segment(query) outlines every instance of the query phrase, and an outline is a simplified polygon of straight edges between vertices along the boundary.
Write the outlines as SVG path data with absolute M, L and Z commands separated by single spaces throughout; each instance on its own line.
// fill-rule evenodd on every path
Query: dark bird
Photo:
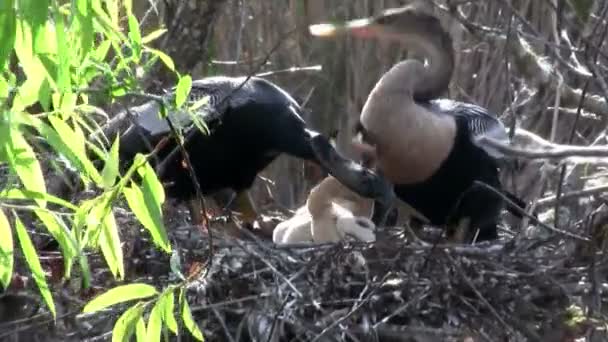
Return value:
M 505 203 L 504 199 L 483 187 L 476 186 L 475 181 L 483 182 L 503 192 L 508 197 L 523 203 L 503 190 L 499 178 L 499 168 L 502 155 L 497 151 L 480 143 L 478 138 L 486 136 L 508 143 L 509 139 L 504 125 L 484 108 L 478 105 L 440 98 L 447 89 L 454 70 L 454 50 L 451 37 L 442 27 L 439 20 L 414 4 L 405 7 L 387 10 L 375 17 L 349 21 L 342 25 L 320 24 L 311 26 L 310 30 L 313 35 L 324 37 L 347 33 L 358 38 L 373 38 L 397 41 L 424 55 L 427 65 L 416 59 L 409 59 L 399 62 L 381 77 L 371 92 L 362 110 L 357 128 L 365 143 L 375 147 L 378 168 L 393 183 L 396 196 L 424 216 L 433 225 L 447 225 L 451 241 L 459 241 L 465 239 L 458 231 L 471 241 L 478 230 L 476 241 L 497 239 L 497 222 Z M 507 206 L 513 213 L 513 207 Z
M 242 213 L 244 222 L 252 223 L 258 216 L 247 190 L 252 186 L 257 174 L 282 153 L 315 162 L 353 191 L 365 197 L 381 200 L 392 193 L 392 186 L 374 172 L 341 156 L 324 136 L 308 128 L 301 116 L 302 110 L 299 104 L 284 90 L 269 81 L 255 77 L 228 77 L 219 76 L 193 81 L 187 104 L 193 104 L 207 96 L 208 101 L 194 112 L 195 117 L 203 120 L 209 129 L 209 134 L 203 133 L 186 111 L 175 111 L 167 114 L 172 126 L 184 129 L 185 148 L 203 195 L 211 195 L 227 189 L 233 190 L 236 195 L 231 202 Z M 103 133 L 111 139 L 119 134 L 121 160 L 132 160 L 137 153 L 147 153 L 163 139 L 171 135 L 172 130 L 167 120 L 159 117 L 160 107 L 159 101 L 150 101 L 134 108 L 113 118 L 103 129 Z M 175 140 L 171 139 L 156 154 L 156 161 L 152 160 L 168 196 L 191 203 L 190 209 L 193 220 L 200 224 L 202 217 L 194 199 L 196 194 L 194 185 Z M 175 95 L 171 91 L 166 98 L 170 98 Z

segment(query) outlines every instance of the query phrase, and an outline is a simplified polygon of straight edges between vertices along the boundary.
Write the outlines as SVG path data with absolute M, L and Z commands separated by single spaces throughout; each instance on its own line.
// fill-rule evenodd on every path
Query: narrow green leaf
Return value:
M 4 0 L 0 2 L 0 32 L 2 32 L 2 37 L 0 40 L 0 70 L 6 70 L 5 65 L 13 49 L 16 35 L 16 12 L 14 6 L 14 0 Z
M 97 184 L 101 184 L 102 180 L 101 176 L 91 161 L 87 158 L 85 146 L 86 141 L 82 133 L 77 131 L 76 127 L 73 129 L 63 120 L 54 115 L 49 115 L 48 119 L 55 131 L 49 130 L 43 122 L 39 121 L 35 122 L 36 126 L 44 136 L 51 139 L 47 142 L 56 149 L 58 153 L 64 154 L 70 161 L 75 162 L 75 164 L 84 175 L 91 178 Z
M 147 341 L 160 341 L 161 332 L 162 326 L 162 314 L 163 312 L 160 304 L 160 300 L 156 302 L 156 303 L 150 313 L 148 322 L 147 331 Z
M 102 231 L 99 237 L 99 244 L 107 263 L 114 277 L 121 280 L 124 276 L 124 265 L 123 256 L 120 239 L 118 232 L 118 229 L 113 212 L 110 209 L 109 212 L 102 221 Z
M 142 315 L 143 311 L 143 306 L 138 303 L 127 310 L 119 317 L 114 326 L 112 333 L 112 342 L 128 342 L 136 328 L 137 323 L 140 319 Z
M 15 222 L 15 226 L 20 245 L 26 261 L 31 271 L 36 284 L 40 291 L 42 297 L 52 314 L 55 319 L 56 317 L 56 312 L 51 292 L 49 287 L 45 278 L 45 274 L 43 270 L 34 246 L 27 232 L 25 227 L 17 215 L 14 212 Z
M 185 326 L 192 335 L 195 338 L 200 341 L 204 341 L 204 338 L 200 329 L 194 320 L 192 316 L 191 310 L 190 310 L 188 302 L 182 292 L 181 298 L 182 314 L 182 319 Z
M 165 200 L 165 196 L 164 189 L 161 182 L 158 178 L 156 173 L 152 167 L 147 161 L 138 170 L 138 172 L 142 178 L 142 188 L 145 198 L 148 194 L 152 196 L 145 199 L 151 203 L 152 203 L 160 209 L 161 205 Z
M 147 335 L 146 326 L 143 317 L 140 316 L 139 320 L 137 321 L 136 328 L 136 340 L 139 342 L 145 342 L 150 341 L 147 339 Z
M 34 212 L 54 239 L 58 242 L 64 259 L 64 273 L 67 278 L 70 274 L 74 259 L 77 254 L 77 244 L 72 233 L 65 225 L 63 221 L 59 216 L 42 209 L 36 209 Z M 83 274 L 83 278 L 90 278 L 90 274 Z
M 69 202 L 62 199 L 54 196 L 48 193 L 42 193 L 19 188 L 9 188 L 5 189 L 0 189 L 0 200 L 13 199 L 11 200 L 20 199 L 24 200 L 28 199 L 45 201 L 56 204 L 75 211 L 78 207 Z
M 58 65 L 57 74 L 55 80 L 60 91 L 63 93 L 70 91 L 71 87 L 70 67 L 71 63 L 71 59 L 70 46 L 66 34 L 64 19 L 56 7 L 54 9 L 55 14 L 54 19 L 56 27 L 56 37 L 58 53 Z M 57 6 L 56 2 L 53 6 Z
M 159 300 L 159 305 L 162 312 L 162 316 L 163 320 L 167 326 L 174 334 L 179 335 L 178 327 L 177 322 L 174 315 L 174 292 L 170 291 L 163 294 Z
M 19 0 L 19 8 L 21 12 L 22 16 L 29 24 L 32 29 L 33 37 L 33 43 L 40 39 L 45 39 L 43 32 L 44 25 L 47 21 L 48 7 L 48 0 Z
M 111 19 L 112 24 L 116 27 L 120 26 L 119 25 L 119 5 L 118 0 L 105 0 L 106 6 L 108 9 L 109 15 Z
M 115 184 L 119 171 L 119 138 L 120 137 L 116 136 L 115 140 L 107 156 L 104 167 L 102 173 L 103 185 L 105 189 L 109 189 Z
M 142 283 L 134 283 L 120 286 L 113 288 L 98 296 L 85 305 L 83 312 L 88 313 L 95 312 L 116 304 L 136 299 L 146 298 L 157 294 L 156 289 L 150 285 Z
M 106 57 L 108 52 L 111 45 L 111 41 L 109 40 L 105 40 L 99 44 L 96 49 L 92 57 L 95 60 L 100 62 L 103 61 Z
M 179 78 L 175 93 L 175 102 L 177 107 L 181 107 L 185 102 L 191 90 L 192 80 L 190 75 L 186 75 Z
M 170 56 L 159 50 L 148 47 L 147 46 L 147 51 L 157 56 L 171 71 L 175 71 L 175 65 L 173 60 Z
M 9 94 L 9 84 L 5 78 L 0 75 L 0 103 L 5 103 L 4 101 L 8 98 Z M 0 59 L 0 68 L 2 68 L 2 62 Z
M 141 34 L 139 28 L 139 24 L 136 17 L 132 14 L 128 14 L 128 20 L 129 34 L 128 34 L 136 61 L 139 61 L 141 54 Z
M 141 223 L 150 233 L 155 244 L 167 252 L 170 252 L 171 248 L 168 239 L 160 211 L 160 207 L 156 205 L 149 200 L 150 196 L 144 196 L 144 193 L 135 185 L 123 188 L 123 193 L 129 206 L 137 218 Z
M 142 44 L 147 44 L 157 39 L 165 33 L 167 32 L 167 29 L 165 28 L 160 28 L 162 29 L 158 29 L 148 34 L 144 37 L 142 39 Z
M 79 33 L 80 31 L 81 48 L 80 55 L 82 60 L 86 56 L 91 49 L 93 45 L 94 32 L 93 25 L 93 11 L 91 7 L 90 0 L 76 0 L 76 6 L 77 20 L 79 24 L 80 28 Z
M 8 162 L 11 167 L 19 177 L 25 188 L 31 191 L 42 193 L 46 193 L 46 188 L 43 174 L 39 163 L 34 152 L 21 133 L 17 126 L 9 130 L 8 138 L 6 149 Z M 46 206 L 46 202 L 42 200 L 35 200 L 42 207 Z
M 0 238 L 0 262 L 0 283 L 5 291 L 10 284 L 12 276 L 14 259 L 13 241 L 11 228 L 8 220 L 2 209 L 0 209 Z

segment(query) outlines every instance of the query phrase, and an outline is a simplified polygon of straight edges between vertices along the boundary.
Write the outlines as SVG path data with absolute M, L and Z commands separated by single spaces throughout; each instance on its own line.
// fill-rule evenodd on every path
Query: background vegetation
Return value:
M 165 200 L 154 173 L 142 155 L 127 172 L 119 175 L 115 142 L 109 149 L 86 139 L 91 129 L 128 105 L 146 100 L 162 89 L 178 84 L 181 95 L 165 104 L 170 108 L 182 105 L 191 79 L 217 74 L 259 74 L 285 88 L 306 106 L 309 125 L 327 134 L 338 130 L 339 146 L 347 153 L 351 127 L 376 80 L 389 66 L 408 55 L 404 47 L 343 39 L 323 41 L 308 36 L 308 24 L 372 15 L 383 9 L 408 3 L 394 0 L 319 1 L 173 0 L 87 0 L 59 1 L 12 0 L 0 2 L 0 174 L 0 283 L 5 291 L 0 298 L 0 338 L 110 339 L 134 334 L 140 339 L 158 337 L 162 331 L 202 337 L 198 327 L 215 339 L 231 339 L 232 316 L 242 314 L 243 307 L 218 312 L 217 303 L 256 296 L 263 302 L 277 278 L 238 278 L 250 288 L 238 289 L 231 277 L 249 268 L 225 274 L 212 267 L 218 263 L 254 261 L 274 270 L 301 272 L 268 255 L 267 249 L 232 243 L 242 251 L 227 253 L 220 243 L 212 265 L 205 239 L 185 223 L 180 208 Z M 444 326 L 419 319 L 432 341 L 473 335 L 481 339 L 502 336 L 511 340 L 567 340 L 575 335 L 598 340 L 605 338 L 605 269 L 606 177 L 603 159 L 563 164 L 520 160 L 502 175 L 508 187 L 534 205 L 542 221 L 558 229 L 550 231 L 506 218 L 508 240 L 529 244 L 505 258 L 490 254 L 453 253 L 460 263 L 420 274 L 407 286 L 413 297 L 423 278 L 435 281 L 447 274 L 467 285 L 478 284 L 481 298 L 466 315 L 444 319 L 463 329 L 455 332 Z M 439 0 L 427 2 L 453 35 L 458 59 L 448 97 L 484 105 L 511 127 L 521 127 L 554 143 L 606 146 L 606 118 L 608 114 L 608 49 L 606 45 L 608 2 L 588 0 Z M 298 207 L 320 176 L 318 169 L 283 155 L 258 178 L 254 194 L 263 211 Z M 551 285 L 563 290 L 549 309 L 545 297 L 533 313 L 508 306 L 489 278 L 504 276 L 513 296 L 526 288 L 545 293 Z M 280 286 L 272 302 L 259 303 L 257 308 L 277 309 L 275 319 L 293 303 L 306 303 L 330 290 L 316 288 L 317 277 L 305 284 L 313 294 L 302 299 Z M 52 177 L 66 173 L 79 175 L 70 194 L 60 193 Z M 422 262 L 419 251 L 400 246 L 408 256 L 399 254 L 407 270 Z M 229 294 L 204 287 L 213 282 L 235 285 Z M 323 324 L 292 308 L 291 320 Z M 97 171 L 90 160 L 91 153 L 100 154 L 104 167 Z M 327 334 L 339 324 L 328 323 L 310 331 Z M 460 283 L 436 284 L 457 296 Z M 484 322 L 481 308 L 488 302 L 493 315 Z M 586 240 L 571 239 L 559 231 L 575 232 Z M 111 306 L 115 302 L 141 298 L 145 301 Z M 298 254 L 303 261 L 317 260 L 315 254 Z M 424 315 L 423 304 L 415 304 L 411 310 Z M 249 334 L 264 323 L 249 322 Z M 346 322 L 346 313 L 341 313 L 333 322 Z M 529 326 L 515 319 L 528 316 Z M 488 269 L 485 278 L 472 276 Z M 131 179 L 138 173 L 143 181 Z

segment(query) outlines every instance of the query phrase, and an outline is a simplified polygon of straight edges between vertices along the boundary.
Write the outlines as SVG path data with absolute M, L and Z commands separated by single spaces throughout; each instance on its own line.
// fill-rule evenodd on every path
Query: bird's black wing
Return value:
M 488 137 L 506 144 L 508 144 L 510 140 L 506 129 L 502 122 L 496 117 L 492 115 L 484 108 L 478 105 L 445 99 L 432 100 L 430 104 L 433 111 L 439 113 L 452 116 L 465 122 L 472 140 L 476 145 L 483 149 L 489 154 L 494 157 L 499 158 L 503 156 L 500 152 L 490 146 L 484 145 L 479 142 L 479 138 L 484 137 Z

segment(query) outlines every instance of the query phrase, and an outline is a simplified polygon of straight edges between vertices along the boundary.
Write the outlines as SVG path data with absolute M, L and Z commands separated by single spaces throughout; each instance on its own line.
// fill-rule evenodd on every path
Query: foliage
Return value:
M 70 278 L 76 265 L 84 288 L 90 287 L 91 272 L 86 253 L 100 250 L 115 280 L 125 280 L 125 272 L 120 234 L 112 209 L 118 199 L 124 198 L 157 247 L 170 254 L 171 248 L 163 222 L 161 207 L 165 197 L 162 186 L 148 160 L 149 155 L 138 155 L 122 175 L 119 166 L 119 140 L 114 140 L 109 149 L 87 138 L 98 126 L 91 114 L 98 101 L 106 105 L 128 94 L 139 93 L 138 80 L 159 60 L 178 75 L 179 81 L 174 102 L 163 105 L 180 107 L 186 102 L 192 81 L 189 75 L 180 76 L 170 56 L 147 45 L 165 33 L 162 28 L 142 37 L 139 23 L 132 11 L 131 0 L 5 0 L 0 3 L 0 131 L 0 162 L 18 182 L 0 185 L 0 283 L 4 289 L 9 288 L 13 272 L 15 253 L 13 242 L 15 233 L 22 253 L 43 299 L 51 313 L 55 315 L 52 292 L 28 230 L 20 215 L 30 211 L 58 243 L 64 260 L 64 278 Z M 134 332 L 138 340 L 160 340 L 160 333 L 165 326 L 174 333 L 178 333 L 173 300 L 174 291 L 180 291 L 180 310 L 184 325 L 199 341 L 204 338 L 193 320 L 183 294 L 184 283 L 166 289 L 159 294 L 155 288 L 145 284 L 128 284 L 110 290 L 94 299 L 83 310 L 93 312 L 120 302 L 140 300 L 122 314 L 114 326 L 113 340 L 127 340 Z M 48 153 L 57 154 L 80 176 L 81 186 L 97 189 L 98 196 L 72 204 L 48 193 L 38 146 L 33 142 L 41 140 Z M 143 319 L 149 308 L 147 326 Z M 98 160 L 103 162 L 101 169 L 96 166 Z

